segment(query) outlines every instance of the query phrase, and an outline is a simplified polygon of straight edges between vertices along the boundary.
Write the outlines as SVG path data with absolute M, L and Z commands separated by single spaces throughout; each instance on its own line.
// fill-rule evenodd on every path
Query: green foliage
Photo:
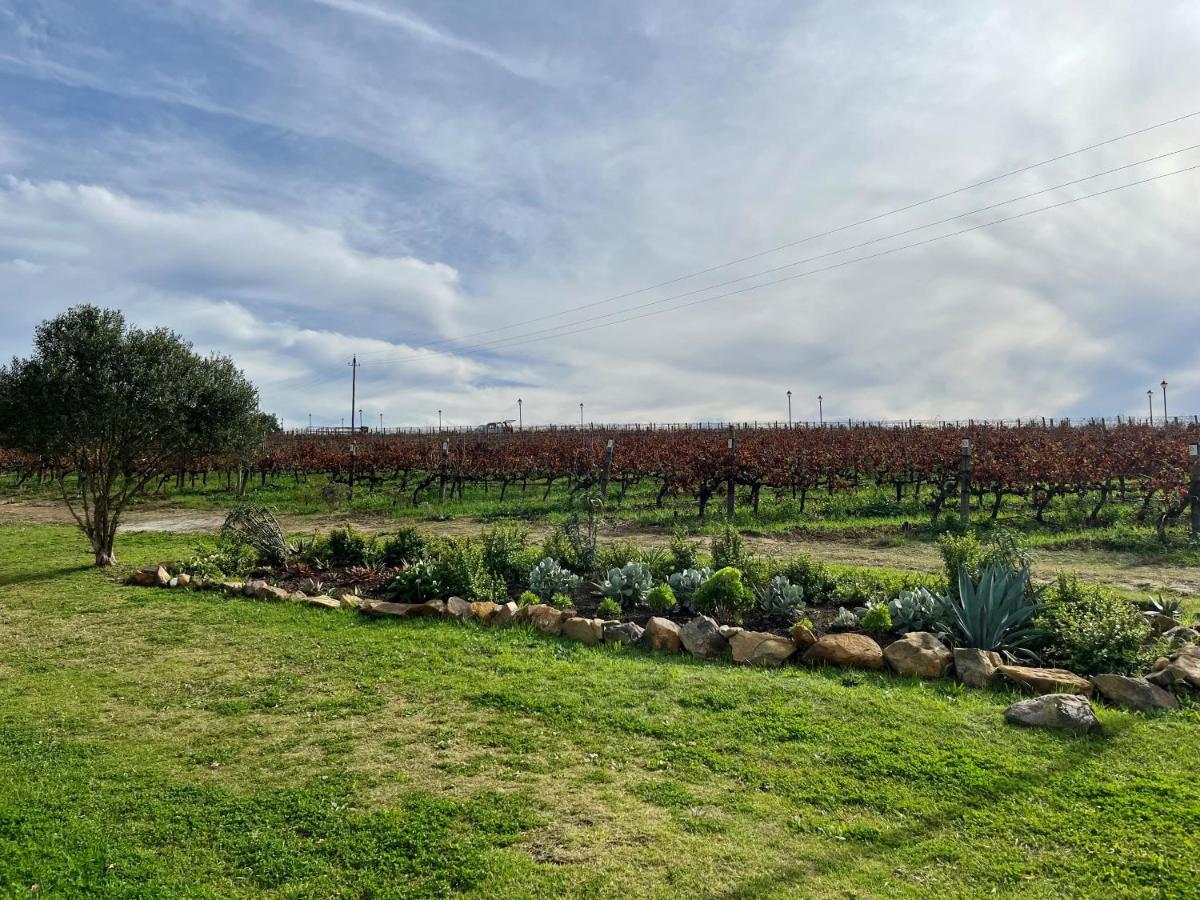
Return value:
M 943 585 L 941 578 L 927 574 L 865 569 L 853 569 L 837 573 L 833 594 L 827 600 L 829 605 L 861 606 L 873 601 L 885 601 L 896 596 L 902 591 L 923 586 L 939 590 Z
M 670 559 L 668 572 L 678 572 L 690 569 L 698 568 L 699 558 L 699 549 L 696 543 L 690 540 L 688 530 L 677 526 L 673 531 L 668 551 Z
M 1049 635 L 1045 655 L 1053 663 L 1083 674 L 1117 673 L 1128 674 L 1140 671 L 1150 663 L 1155 650 L 1146 646 L 1152 631 L 1134 604 L 1097 588 L 1081 584 L 1075 575 L 1061 574 L 1046 594 L 1045 604 L 1036 624 Z
M 555 594 L 563 594 L 572 595 L 578 586 L 580 580 L 578 576 L 565 569 L 553 558 L 545 557 L 531 571 L 528 579 L 531 591 L 543 601 L 549 601 Z
M 635 542 L 628 541 L 616 541 L 602 546 L 597 549 L 595 566 L 597 570 L 606 573 L 613 568 L 620 569 L 632 562 L 640 564 L 644 555 Z
M 682 602 L 688 603 L 700 586 L 711 577 L 713 573 L 712 569 L 705 567 L 697 569 L 687 569 L 669 576 L 668 583 L 677 599 Z
M 626 607 L 638 605 L 644 601 L 652 585 L 652 578 L 647 566 L 639 562 L 628 562 L 621 568 L 613 568 L 609 570 L 605 581 L 597 585 L 602 594 Z
M 645 599 L 645 604 L 648 608 L 657 613 L 665 613 L 676 607 L 677 600 L 670 584 L 659 584 L 650 590 Z
M 356 531 L 348 525 L 331 530 L 328 540 L 328 553 L 330 562 L 337 567 L 363 566 L 375 555 L 374 540 L 368 536 Z
M 711 615 L 733 616 L 753 608 L 755 601 L 754 593 L 743 583 L 742 571 L 728 566 L 717 571 L 696 590 L 691 599 L 691 604 L 697 611 Z
M 838 580 L 825 564 L 804 554 L 789 558 L 777 572 L 802 591 L 804 597 L 813 605 L 823 605 L 832 603 L 838 584 Z
M 541 603 L 541 599 L 537 594 L 527 589 L 526 591 L 522 592 L 517 599 L 518 606 L 522 606 L 535 605 Z
M 487 571 L 513 589 L 523 589 L 527 585 L 530 568 L 529 559 L 529 533 L 526 527 L 515 524 L 502 524 L 481 533 L 480 541 L 482 548 L 482 563 Z
M 577 574 L 585 576 L 597 571 L 598 536 L 600 523 L 598 515 L 602 505 L 598 497 L 587 497 L 573 505 L 569 518 L 551 533 L 542 549 L 543 555 L 560 561 L 564 567 Z
M 671 554 L 667 551 L 660 548 L 647 548 L 642 551 L 639 558 L 640 562 L 647 567 L 651 574 L 652 580 L 660 582 L 665 581 L 669 575 L 673 571 Z
M 223 541 L 243 544 L 253 548 L 260 560 L 269 565 L 284 566 L 292 549 L 288 544 L 282 529 L 272 512 L 263 505 L 248 503 L 238 505 L 226 516 L 220 532 Z
M 606 597 L 597 606 L 596 613 L 599 618 L 606 619 L 616 619 L 620 617 L 622 613 L 622 609 L 621 604 L 612 598 Z
M 258 565 L 258 554 L 253 548 L 239 542 L 222 541 L 214 548 L 199 548 L 181 564 L 181 570 L 195 577 L 217 579 L 242 576 Z
M 387 590 L 388 596 L 397 602 L 414 603 L 421 603 L 440 597 L 441 589 L 434 567 L 429 561 L 419 560 L 403 569 L 394 577 Z
M 1184 610 L 1182 600 L 1178 597 L 1161 595 L 1149 598 L 1142 604 L 1142 609 L 1149 613 L 1153 613 L 1181 620 Z
M 508 599 L 508 589 L 502 577 L 481 566 L 473 574 L 469 597 L 476 600 L 503 603 Z
M 893 628 L 899 633 L 904 634 L 915 631 L 927 631 L 940 634 L 948 631 L 950 627 L 950 614 L 947 597 L 942 594 L 934 593 L 924 586 L 918 586 L 910 590 L 901 591 L 899 595 L 887 604 Z
M 387 565 L 393 567 L 399 567 L 411 564 L 424 557 L 429 542 L 412 526 L 405 526 L 394 533 L 383 538 L 380 549 L 382 561 Z
M 168 329 L 142 330 L 128 326 L 122 313 L 82 304 L 40 324 L 35 331 L 33 355 L 0 368 L 0 445 L 49 459 L 65 461 L 79 473 L 76 495 L 63 494 L 91 543 L 96 565 L 114 564 L 113 541 L 126 505 L 143 491 L 148 482 L 174 461 L 187 462 L 209 454 L 241 458 L 261 446 L 267 422 L 258 409 L 257 392 L 228 358 L 195 354 L 189 343 Z
M 749 563 L 751 556 L 737 527 L 730 523 L 725 523 L 720 530 L 711 539 L 710 550 L 713 568 L 718 570 L 726 568 L 734 568 L 743 571 Z
M 776 575 L 770 582 L 768 587 L 759 595 L 758 604 L 763 614 L 790 623 L 798 618 L 804 610 L 804 594 L 800 587 L 791 583 L 785 575 Z
M 437 581 L 446 596 L 459 596 L 465 599 L 493 599 L 493 597 L 480 597 L 477 591 L 493 592 L 495 583 L 484 566 L 482 545 L 467 537 L 444 538 L 433 545 L 434 555 L 434 570 Z
M 945 533 L 939 537 L 938 544 L 943 560 L 950 596 L 957 596 L 960 573 L 964 572 L 975 581 L 986 568 L 997 568 L 1015 572 L 1030 567 L 1028 553 L 1019 536 L 1005 529 L 998 529 L 990 534 L 985 542 L 981 542 L 973 531 L 962 534 Z
M 1019 652 L 1028 654 L 1032 646 L 1038 642 L 1042 634 L 1032 623 L 1039 610 L 1037 594 L 1031 599 L 1030 576 L 1028 568 L 1012 569 L 990 565 L 982 571 L 977 579 L 972 579 L 965 570 L 960 573 L 958 594 L 949 598 L 949 608 L 956 641 L 962 646 L 1013 654 Z
M 861 624 L 859 617 L 852 611 L 844 607 L 840 607 L 837 615 L 832 621 L 830 625 L 831 629 L 837 631 L 844 631 L 853 630 L 859 628 Z
M 574 606 L 574 600 L 569 596 L 565 594 L 554 594 L 547 603 L 552 606 L 559 609 L 568 609 Z
M 862 610 L 858 611 L 861 624 L 865 630 L 873 632 L 889 632 L 892 628 L 892 621 L 888 605 L 881 602 L 871 602 Z

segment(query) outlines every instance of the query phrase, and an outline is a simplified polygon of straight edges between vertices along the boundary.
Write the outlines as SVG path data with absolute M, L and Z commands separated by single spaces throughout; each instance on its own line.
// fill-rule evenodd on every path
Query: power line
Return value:
M 513 323 L 423 344 L 427 348 L 459 343 L 471 338 L 512 329 L 614 302 L 727 268 L 902 213 L 1057 162 L 1200 116 L 1200 109 L 1183 115 L 1119 135 L 1043 160 L 1025 165 L 918 201 L 741 257 L 626 292 Z M 370 351 L 363 356 L 385 354 L 392 351 Z

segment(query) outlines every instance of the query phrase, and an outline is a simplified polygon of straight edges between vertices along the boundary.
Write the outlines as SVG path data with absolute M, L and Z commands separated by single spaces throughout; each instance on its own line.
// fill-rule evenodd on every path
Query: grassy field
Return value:
M 90 569 L 78 531 L 41 526 L 0 528 L 0 887 L 7 896 L 90 896 L 426 896 L 456 892 L 484 896 L 960 896 L 992 893 L 1024 897 L 1195 896 L 1200 863 L 1200 708 L 1152 718 L 1101 708 L 1104 736 L 1084 739 L 1006 727 L 1000 713 L 1014 697 L 876 675 L 794 669 L 766 672 L 542 638 L 519 629 L 499 631 L 440 622 L 369 621 L 353 614 L 122 586 L 109 573 Z M 130 564 L 180 555 L 204 539 L 196 535 L 123 536 L 120 549 Z

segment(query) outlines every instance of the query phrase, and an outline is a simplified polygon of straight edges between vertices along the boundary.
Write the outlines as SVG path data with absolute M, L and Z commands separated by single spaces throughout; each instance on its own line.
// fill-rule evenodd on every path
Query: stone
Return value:
M 947 674 L 954 661 L 954 654 L 934 634 L 927 632 L 909 632 L 900 639 L 889 644 L 883 651 L 884 658 L 893 670 L 900 675 L 927 678 L 940 678 Z
M 744 630 L 744 629 L 736 626 L 722 625 L 719 628 L 720 635 L 727 640 L 729 640 L 735 635 Z
M 181 587 L 187 587 L 191 585 L 192 581 L 191 575 L 187 573 L 181 573 L 175 577 L 176 586 Z
M 807 663 L 823 663 L 846 667 L 854 667 L 878 670 L 884 668 L 883 652 L 879 644 L 867 635 L 853 633 L 823 634 L 805 653 L 804 658 Z
M 470 620 L 476 620 L 486 624 L 490 622 L 501 606 L 491 601 L 477 601 L 469 604 L 468 612 L 466 618 Z
M 721 656 L 728 647 L 728 641 L 721 635 L 718 625 L 711 617 L 700 615 L 691 620 L 680 628 L 680 639 L 682 644 L 691 654 L 703 658 L 715 658 Z
M 243 593 L 244 587 L 243 582 L 231 581 L 220 582 L 220 589 L 226 593 L 237 594 Z
M 339 601 L 342 607 L 354 609 L 360 609 L 365 601 L 363 597 L 350 591 L 339 591 L 329 595 Z
M 1200 641 L 1200 632 L 1193 628 L 1182 626 L 1177 626 L 1163 633 L 1163 638 L 1169 641 L 1173 647 L 1188 644 L 1194 644 Z
M 1145 615 L 1146 620 L 1155 634 L 1164 634 L 1180 625 L 1178 619 L 1166 614 L 1159 612 L 1147 612 Z
M 662 652 L 675 653 L 679 652 L 681 648 L 680 627 L 677 623 L 662 617 L 651 617 L 647 622 L 642 639 L 649 649 Z
M 308 605 L 330 609 L 338 609 L 342 607 L 342 602 L 328 595 L 318 595 L 305 598 L 304 602 Z
M 262 579 L 251 579 L 243 584 L 242 591 L 246 596 L 254 597 L 259 589 L 267 585 L 266 581 Z
M 1165 669 L 1170 663 L 1170 659 L 1164 656 L 1156 659 L 1152 667 L 1152 672 L 1159 672 Z
M 603 638 L 606 643 L 629 644 L 634 644 L 641 640 L 644 631 L 642 627 L 633 622 L 604 622 L 603 627 Z
M 1200 648 L 1195 645 L 1187 645 L 1179 651 L 1170 655 L 1166 666 L 1150 675 L 1147 680 L 1153 684 L 1165 688 L 1188 687 L 1200 691 Z
M 792 638 L 764 632 L 757 632 L 740 629 L 729 640 L 732 656 L 734 662 L 757 666 L 780 666 L 798 651 Z
M 465 599 L 456 596 L 452 596 L 446 600 L 445 605 L 446 611 L 449 616 L 461 619 L 467 618 L 470 610 L 470 604 Z
M 283 601 L 291 598 L 291 593 L 285 589 L 262 582 L 255 588 L 254 595 L 257 599 Z
M 1092 734 L 1098 732 L 1101 726 L 1090 703 L 1085 697 L 1072 693 L 1054 693 L 1020 701 L 1009 707 L 1003 715 L 1009 722 L 1025 726 L 1066 730 L 1081 734 Z
M 144 566 L 130 575 L 127 581 L 130 585 L 149 587 L 167 587 L 172 579 L 166 568 L 160 565 Z
M 562 634 L 580 642 L 591 645 L 599 644 L 604 636 L 604 624 L 602 620 L 573 616 L 562 622 Z
M 1103 674 L 1092 677 L 1091 681 L 1098 691 L 1107 699 L 1117 705 L 1144 712 L 1162 709 L 1173 709 L 1179 706 L 1177 698 L 1168 691 L 1142 678 L 1129 677 L 1112 674 Z
M 992 686 L 997 678 L 997 670 L 1003 663 L 1002 657 L 994 651 L 987 651 L 976 648 L 955 648 L 954 653 L 954 665 L 958 680 L 969 687 L 984 688 Z
M 398 603 L 374 600 L 368 600 L 363 602 L 359 609 L 361 613 L 374 616 L 384 616 L 400 618 L 411 618 L 420 617 L 439 618 L 445 616 L 445 608 L 441 601 L 436 599 L 419 604 Z
M 529 611 L 527 618 L 530 624 L 540 633 L 553 636 L 562 634 L 562 624 L 565 618 L 569 618 L 572 616 L 565 616 L 563 611 L 549 605 L 539 604 L 526 607 Z
M 509 601 L 499 607 L 489 621 L 493 626 L 502 627 L 510 625 L 519 608 L 517 604 L 513 601 Z
M 790 634 L 794 643 L 798 649 L 804 650 L 816 643 L 816 637 L 808 626 L 802 623 L 798 623 L 791 628 Z
M 997 672 L 1020 687 L 1038 694 L 1069 693 L 1090 696 L 1093 690 L 1092 684 L 1085 679 L 1065 669 L 1032 667 L 1009 665 L 1002 665 L 997 668 Z

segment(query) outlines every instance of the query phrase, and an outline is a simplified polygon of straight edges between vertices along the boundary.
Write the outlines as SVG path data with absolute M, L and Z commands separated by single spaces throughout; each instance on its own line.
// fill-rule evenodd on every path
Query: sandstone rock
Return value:
M 603 638 L 603 622 L 599 619 L 591 619 L 576 616 L 566 619 L 562 624 L 562 634 L 580 642 L 591 645 L 600 643 Z
M 729 639 L 733 660 L 738 663 L 760 666 L 779 666 L 796 653 L 798 648 L 791 638 L 763 632 L 757 632 L 740 629 Z
M 798 623 L 792 627 L 790 633 L 793 641 L 797 648 L 804 650 L 813 645 L 817 640 L 810 628 L 802 623 Z
M 437 618 L 445 616 L 445 609 L 440 600 L 432 600 L 419 604 L 397 603 L 373 600 L 367 600 L 360 607 L 360 612 L 368 615 L 407 618 L 422 617 Z
M 255 590 L 254 595 L 257 599 L 283 601 L 291 598 L 291 593 L 285 589 L 262 582 Z
M 1195 645 L 1187 645 L 1179 651 L 1170 655 L 1166 666 L 1150 675 L 1147 680 L 1153 684 L 1165 688 L 1188 687 L 1200 691 L 1200 648 Z
M 1180 625 L 1178 619 L 1160 612 L 1147 612 L 1145 615 L 1146 620 L 1155 634 L 1164 634 Z
M 660 617 L 651 617 L 646 624 L 643 639 L 646 644 L 651 650 L 674 653 L 678 652 L 681 648 L 680 626 L 671 620 Z
M 246 596 L 254 597 L 259 589 L 267 585 L 266 581 L 262 579 L 251 579 L 243 584 L 242 591 Z
M 838 666 L 855 667 L 878 670 L 884 667 L 883 653 L 878 643 L 866 635 L 855 633 L 824 634 L 805 652 L 804 660 L 811 663 L 826 663 Z
M 637 643 L 642 637 L 644 629 L 640 626 L 633 622 L 604 622 L 603 627 L 603 638 L 606 643 L 633 644 Z
M 1113 674 L 1095 675 L 1091 680 L 1096 689 L 1107 699 L 1117 705 L 1145 712 L 1160 709 L 1172 709 L 1178 707 L 1178 699 L 1168 691 L 1142 678 L 1127 677 Z
M 715 658 L 723 654 L 728 647 L 728 642 L 721 634 L 717 623 L 710 617 L 702 615 L 691 620 L 680 628 L 680 639 L 683 646 L 693 655 L 703 658 Z
M 498 627 L 502 627 L 511 624 L 519 608 L 515 602 L 509 601 L 499 607 L 490 620 L 490 624 Z
M 460 619 L 464 619 L 468 616 L 470 609 L 470 605 L 465 599 L 456 596 L 452 596 L 446 600 L 445 607 L 448 615 Z
M 1177 626 L 1165 632 L 1162 636 L 1171 643 L 1172 646 L 1179 646 L 1187 644 L 1194 644 L 1200 640 L 1200 632 L 1193 628 L 1182 626 Z
M 232 581 L 220 582 L 220 589 L 226 593 L 237 594 L 243 593 L 244 589 L 244 586 L 242 582 Z
M 1038 694 L 1047 694 L 1066 693 L 1090 696 L 1093 690 L 1091 682 L 1065 669 L 1028 667 L 1011 665 L 1002 665 L 997 668 L 997 672 L 1020 687 Z
M 1004 714 L 1006 719 L 1012 723 L 1027 726 L 1067 730 L 1082 734 L 1091 734 L 1100 730 L 1101 726 L 1088 700 L 1076 694 L 1066 693 L 1054 693 L 1020 701 L 1009 707 Z
M 954 652 L 954 665 L 958 679 L 968 687 L 983 688 L 992 686 L 997 678 L 997 668 L 1003 664 L 1002 658 L 998 653 L 974 648 L 956 648 Z
M 316 595 L 318 596 L 306 597 L 304 601 L 307 605 L 330 609 L 339 609 L 342 605 L 341 601 L 327 595 Z
M 166 568 L 160 565 L 153 565 L 143 567 L 130 575 L 126 582 L 132 585 L 150 587 L 164 587 L 169 585 L 171 577 Z
M 365 601 L 363 597 L 350 591 L 333 592 L 330 596 L 338 600 L 343 607 L 354 609 L 360 609 Z
M 465 618 L 479 621 L 486 624 L 490 623 L 497 611 L 501 608 L 500 605 L 490 601 L 479 601 L 469 604 L 468 612 Z
M 884 657 L 893 670 L 902 675 L 930 678 L 941 678 L 949 671 L 954 659 L 952 652 L 934 635 L 928 632 L 909 632 L 902 638 L 892 643 L 883 651 Z
M 528 611 L 528 620 L 537 631 L 549 635 L 558 635 L 562 633 L 562 624 L 565 618 L 569 618 L 572 616 L 565 616 L 563 612 L 551 606 L 539 604 L 526 607 Z
M 729 640 L 735 635 L 744 630 L 738 626 L 721 625 L 718 630 L 722 637 Z
M 1152 672 L 1159 672 L 1166 668 L 1170 663 L 1170 659 L 1164 656 L 1156 659 L 1152 667 Z
M 190 574 L 186 573 L 181 573 L 173 579 L 176 583 L 176 586 L 181 587 L 189 587 L 192 583 L 192 578 Z

